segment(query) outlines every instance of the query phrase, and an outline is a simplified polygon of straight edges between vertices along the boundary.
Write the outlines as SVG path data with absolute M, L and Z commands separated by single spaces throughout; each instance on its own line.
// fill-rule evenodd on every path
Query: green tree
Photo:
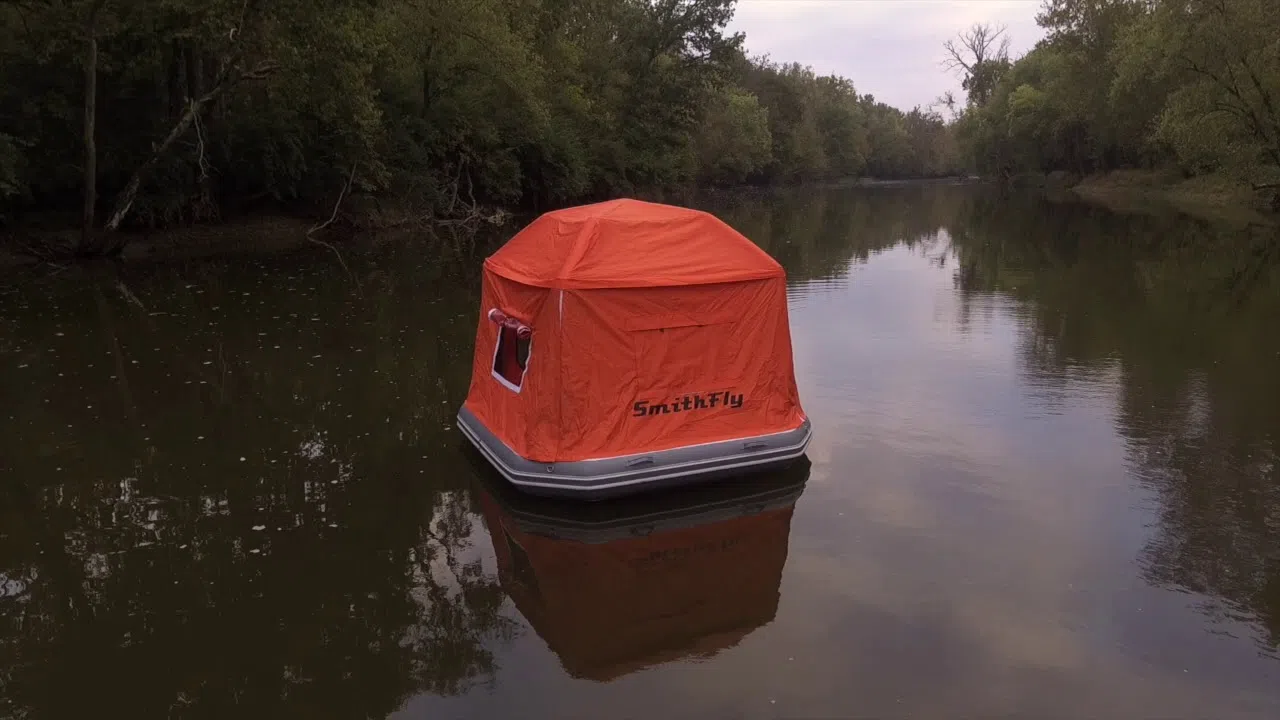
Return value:
M 950 127 L 860 98 L 849 78 L 816 75 L 811 68 L 744 57 L 742 36 L 727 31 L 735 0 L 278 0 L 155 0 L 143 3 L 120 0 L 0 0 L 0 213 L 9 223 L 81 228 L 80 252 L 98 254 L 119 251 L 127 230 L 213 222 L 244 212 L 282 212 L 334 218 L 345 209 L 377 223 L 480 217 L 480 207 L 538 207 L 695 183 L 835 181 L 867 173 L 897 177 L 940 172 Z
M 914 108 L 904 116 L 904 126 L 909 139 L 912 162 L 910 175 L 921 177 L 937 177 L 957 174 L 961 170 L 954 132 L 946 124 L 938 113 L 931 111 L 923 111 L 919 108 Z
M 867 95 L 862 98 L 862 104 L 868 120 L 868 141 L 871 149 L 867 160 L 867 171 L 872 177 L 893 178 L 911 175 L 910 169 L 912 148 L 911 141 L 901 112 L 883 103 L 877 102 L 872 95 Z
M 741 184 L 767 167 L 772 158 L 768 113 L 755 96 L 744 90 L 727 85 L 710 101 L 698 140 L 699 162 L 703 181 L 716 185 Z
M 819 177 L 826 172 L 826 157 L 814 104 L 816 77 L 811 69 L 795 64 L 777 64 L 764 57 L 751 62 L 745 74 L 744 84 L 768 110 L 773 162 L 768 171 L 768 179 L 786 182 L 800 181 Z
M 1162 2 L 1137 25 L 1120 54 L 1116 93 L 1127 91 L 1142 84 L 1142 77 L 1154 71 L 1162 78 L 1172 78 L 1177 83 L 1158 119 L 1157 136 L 1173 147 L 1180 161 L 1192 172 L 1223 170 L 1263 185 L 1280 182 L 1280 19 L 1271 3 L 1260 0 L 1194 0 L 1183 3 Z
M 869 142 L 865 112 L 859 103 L 857 93 L 852 83 L 843 77 L 829 76 L 815 79 L 815 121 L 817 129 L 823 139 L 823 151 L 828 175 L 834 178 L 848 177 L 860 174 L 866 166 Z
M 1280 177 L 1280 19 L 1267 0 L 1046 0 L 1036 20 L 1048 33 L 1038 46 L 1009 66 L 990 92 L 972 68 L 996 35 L 981 25 L 946 45 L 953 66 L 964 70 L 971 101 L 956 125 L 956 135 L 969 162 L 979 171 L 1007 175 L 1022 171 L 1069 170 L 1079 174 L 1129 167 L 1179 166 L 1186 174 L 1222 172 L 1253 183 L 1255 187 L 1276 187 Z

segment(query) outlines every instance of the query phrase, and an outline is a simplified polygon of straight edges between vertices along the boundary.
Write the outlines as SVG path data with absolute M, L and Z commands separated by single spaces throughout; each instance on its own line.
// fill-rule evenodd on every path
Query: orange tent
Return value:
M 458 424 L 510 480 L 520 482 L 510 469 L 514 463 L 547 464 L 554 475 L 561 464 L 624 457 L 766 436 L 786 438 L 790 458 L 802 453 L 808 438 L 808 423 L 800 405 L 793 371 L 784 270 L 768 254 L 714 216 L 700 211 L 633 200 L 617 200 L 543 214 L 485 261 L 472 379 Z M 661 466 L 671 459 L 655 455 L 650 465 Z M 795 453 L 797 439 L 785 433 L 802 433 L 804 442 Z

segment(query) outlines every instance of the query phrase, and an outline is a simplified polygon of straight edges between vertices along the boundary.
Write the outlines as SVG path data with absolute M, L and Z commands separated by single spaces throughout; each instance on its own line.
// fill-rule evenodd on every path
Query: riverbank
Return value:
M 311 231 L 324 219 L 272 213 L 249 215 L 219 223 L 131 233 L 119 259 L 126 261 L 151 260 L 168 261 L 218 256 L 281 253 L 309 247 L 327 251 L 344 247 L 355 239 L 375 243 L 392 236 L 403 238 L 407 234 L 434 236 L 443 228 L 429 222 L 407 223 L 397 220 L 412 214 L 402 211 L 369 208 L 379 205 L 352 198 L 338 222 L 318 234 Z M 1126 170 L 1081 179 L 1062 173 L 1020 175 L 1012 179 L 1013 186 L 1039 190 L 1068 202 L 1085 202 L 1123 213 L 1156 214 L 1179 212 L 1219 222 L 1276 224 L 1280 214 L 1261 210 L 1257 193 L 1244 184 L 1218 176 L 1183 179 L 1166 173 Z M 862 177 L 817 184 L 692 188 L 688 187 L 636 193 L 641 199 L 687 205 L 697 196 L 733 196 L 751 197 L 800 188 L 815 191 L 839 189 L 982 184 L 992 180 L 969 177 L 882 179 Z M 20 234 L 0 232 L 0 268 L 37 263 L 41 260 L 20 250 L 25 241 L 37 239 L 70 248 L 79 236 L 74 229 L 27 232 Z M 501 214 L 507 229 L 519 227 L 537 213 L 526 211 L 516 215 Z M 445 225 L 445 235 L 468 231 L 469 226 Z M 483 221 L 474 224 L 493 232 L 495 225 Z
M 124 261 L 185 259 L 225 255 L 285 252 L 307 246 L 342 246 L 357 236 L 372 239 L 415 232 L 423 234 L 518 227 L 538 214 L 528 209 L 477 214 L 471 223 L 448 219 L 439 223 L 411 220 L 420 213 L 362 196 L 349 199 L 335 217 L 338 221 L 320 233 L 313 232 L 325 219 L 270 212 L 239 217 L 224 222 L 176 227 L 151 231 L 124 231 L 127 241 L 119 257 Z M 690 204 L 696 196 L 732 195 L 749 196 L 802 187 L 811 190 L 969 184 L 982 181 L 972 177 L 952 177 L 889 179 L 860 177 L 839 181 L 799 185 L 736 186 L 717 188 L 691 186 L 638 191 L 633 195 L 639 199 L 676 204 Z M 48 229 L 58 224 L 46 221 L 43 225 L 0 232 L 0 268 L 41 262 L 39 255 L 23 248 L 46 248 L 57 262 L 70 262 L 79 231 L 71 228 Z
M 1173 210 L 1202 218 L 1238 222 L 1276 223 L 1280 218 L 1275 207 L 1275 195 L 1256 191 L 1248 184 L 1217 174 L 1188 178 L 1166 171 L 1120 170 L 1104 174 L 1089 176 L 1058 191 L 1064 190 L 1083 200 L 1123 212 L 1166 212 Z
M 244 218 L 217 224 L 195 225 L 158 231 L 126 233 L 127 241 L 119 256 L 123 261 L 185 259 L 235 254 L 278 253 L 314 243 L 308 239 L 308 230 L 314 226 L 313 221 L 280 215 L 265 215 Z M 0 268 L 40 263 L 42 259 L 37 255 L 22 249 L 26 244 L 50 246 L 65 251 L 66 257 L 58 256 L 52 262 L 70 262 L 70 250 L 79 235 L 69 230 L 7 235 L 0 234 Z

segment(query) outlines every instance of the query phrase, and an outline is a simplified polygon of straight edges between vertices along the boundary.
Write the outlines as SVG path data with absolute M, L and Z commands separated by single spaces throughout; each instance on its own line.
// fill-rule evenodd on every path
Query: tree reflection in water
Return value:
M 494 674 L 495 648 L 515 637 L 520 625 L 502 610 L 505 595 L 476 552 L 480 529 L 468 507 L 466 469 L 457 464 L 451 412 L 465 393 L 475 310 L 460 311 L 474 281 L 450 266 L 423 262 L 429 251 L 377 251 L 350 261 L 361 273 L 359 288 L 323 259 L 212 263 L 193 270 L 154 266 L 125 278 L 149 313 L 127 304 L 109 283 L 24 288 L 23 296 L 4 299 L 19 320 L 7 335 L 32 372 L 3 379 L 9 424 L 0 436 L 0 455 L 7 466 L 0 498 L 0 716 L 90 716 L 105 710 L 121 716 L 385 716 L 413 693 L 459 694 Z M 422 278 L 399 274 L 415 267 Z
M 1121 376 L 1117 431 L 1125 439 L 1134 475 L 1154 492 L 1159 504 L 1156 528 L 1140 559 L 1145 579 L 1154 585 L 1203 594 L 1206 614 L 1257 624 L 1261 651 L 1274 655 L 1280 647 L 1280 471 L 1276 458 L 1280 433 L 1280 287 L 1280 232 L 1273 226 L 1211 224 L 1181 216 L 1129 216 L 1080 207 L 1059 208 L 1034 198 L 976 198 L 954 219 L 950 234 L 959 263 L 955 281 L 970 307 L 992 292 L 1018 299 L 1030 319 L 1023 339 L 1025 366 L 1035 383 L 1064 385 L 1071 373 L 1099 373 L 1115 367 Z
M 520 513 L 473 493 L 473 468 L 451 423 L 469 383 L 481 246 L 418 242 L 347 252 L 354 281 L 327 254 L 136 268 L 122 277 L 142 306 L 125 299 L 111 278 L 76 277 L 0 290 L 0 471 L 0 716 L 317 716 L 385 716 L 414 693 L 455 694 L 493 680 L 503 648 L 525 629 L 522 613 L 575 674 L 608 676 L 642 663 L 722 646 L 687 642 L 703 633 L 727 642 L 772 618 L 789 521 L 764 522 L 740 537 L 761 544 L 756 567 L 734 560 L 755 600 L 722 628 L 691 622 L 672 628 L 654 648 L 587 643 L 537 603 L 559 584 L 585 582 L 530 555 L 523 576 L 505 538 L 521 547 Z M 1280 645 L 1280 495 L 1276 446 L 1280 426 L 1280 243 L 1273 228 L 1215 226 L 1178 217 L 1129 216 L 971 188 L 924 187 L 883 190 L 777 192 L 754 198 L 700 200 L 781 260 L 795 289 L 845 278 L 873 255 L 902 243 L 953 271 L 963 314 L 990 311 L 990 299 L 1011 300 L 1021 320 L 1022 371 L 1036 387 L 1062 388 L 1071 376 L 1119 373 L 1116 429 L 1126 441 L 1133 476 L 1154 491 L 1157 521 L 1139 563 L 1148 583 L 1202 594 L 1209 612 L 1253 622 L 1264 653 Z M 729 521 L 693 529 L 716 547 Z M 590 618 L 601 627 L 631 627 L 622 612 Z

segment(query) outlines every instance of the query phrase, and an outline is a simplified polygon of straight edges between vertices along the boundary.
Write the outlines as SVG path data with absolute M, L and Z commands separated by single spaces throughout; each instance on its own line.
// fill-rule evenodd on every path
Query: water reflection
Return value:
M 786 265 L 798 304 L 833 281 L 844 282 L 874 255 L 898 247 L 925 255 L 942 270 L 949 264 L 960 300 L 954 326 L 963 332 L 975 323 L 975 315 L 1012 314 L 1020 318 L 1016 341 L 1026 379 L 1038 401 L 1051 408 L 1055 397 L 1084 391 L 1079 382 L 1106 377 L 1098 391 L 1109 392 L 1111 373 L 1118 372 L 1119 412 L 1114 429 L 1125 441 L 1133 475 L 1157 494 L 1159 523 L 1139 559 L 1148 582 L 1208 596 L 1198 607 L 1209 615 L 1258 623 L 1261 650 L 1273 655 L 1280 646 L 1280 478 L 1276 446 L 1280 425 L 1280 237 L 1275 226 L 1226 226 L 1183 216 L 1124 215 L 1082 204 L 1055 204 L 1040 196 L 987 190 L 925 187 L 850 193 L 783 193 L 781 202 L 710 203 L 727 220 L 757 240 Z
M 363 294 L 326 263 L 293 259 L 144 269 L 125 279 L 146 310 L 127 300 L 111 283 L 88 278 L 57 286 L 27 285 L 6 297 L 4 337 L 16 345 L 0 375 L 6 423 L 0 437 L 0 587 L 0 716 L 86 716 L 107 708 L 135 717 L 198 715 L 300 715 L 385 716 L 411 693 L 462 693 L 495 672 L 495 651 L 521 630 L 499 611 L 505 597 L 493 575 L 482 572 L 471 553 L 478 524 L 467 508 L 468 469 L 455 460 L 452 409 L 465 393 L 473 321 L 463 307 L 467 280 L 430 287 L 440 270 L 421 262 L 424 254 L 390 252 L 363 257 Z M 392 272 L 402 263 L 418 266 L 421 276 Z
M 1116 368 L 1120 378 L 1116 430 L 1124 440 L 1133 474 L 1157 495 L 1157 530 L 1139 557 L 1148 582 L 1208 596 L 1200 607 L 1212 617 L 1256 622 L 1261 627 L 1260 648 L 1273 655 L 1280 646 L 1280 472 L 1277 467 L 1277 436 L 1280 432 L 1280 259 L 1280 234 L 1270 226 L 1225 227 L 1183 217 L 1129 218 L 1094 209 L 1075 208 L 1069 213 L 1047 213 L 1043 204 L 1026 198 L 992 207 L 993 198 L 976 198 L 954 222 L 952 231 L 959 267 L 955 277 L 967 311 L 993 294 L 1015 297 L 1033 320 L 1020 340 L 1030 382 L 1063 386 L 1069 377 Z
M 706 200 L 703 204 L 769 252 L 787 269 L 789 285 L 796 289 L 839 283 L 873 254 L 901 243 L 911 246 L 924 242 L 936 241 L 958 210 L 971 200 L 970 194 L 955 188 L 909 187 L 848 192 L 778 191 L 763 198 L 753 197 Z
M 807 460 L 783 472 L 731 480 L 721 484 L 602 505 L 538 500 L 517 493 L 492 478 L 481 485 L 479 500 L 498 566 L 502 587 L 534 630 L 543 638 L 572 677 L 606 681 L 658 664 L 692 657 L 709 658 L 775 619 L 793 509 L 808 476 Z
M 557 511 L 481 483 L 452 422 L 469 380 L 479 262 L 492 246 L 411 241 L 346 252 L 353 279 L 326 254 L 133 267 L 117 278 L 66 271 L 47 281 L 5 278 L 0 304 L 0 717 L 81 716 L 385 716 L 389 714 L 597 717 L 625 704 L 638 714 L 667 715 L 672 708 L 733 717 L 1003 714 L 1037 708 L 1042 716 L 1187 715 L 1275 717 L 1280 639 L 1280 241 L 1274 228 L 1213 226 L 1181 217 L 1131 216 L 976 188 L 918 187 L 828 192 L 803 191 L 700 200 L 769 250 L 787 268 L 799 383 L 816 428 L 807 481 L 778 480 L 777 501 L 732 521 L 698 513 L 748 502 L 739 496 L 601 517 Z M 643 525 L 652 514 L 681 526 L 599 543 L 591 540 Z M 688 547 L 718 548 L 722 561 L 695 552 L 635 567 L 629 561 Z

